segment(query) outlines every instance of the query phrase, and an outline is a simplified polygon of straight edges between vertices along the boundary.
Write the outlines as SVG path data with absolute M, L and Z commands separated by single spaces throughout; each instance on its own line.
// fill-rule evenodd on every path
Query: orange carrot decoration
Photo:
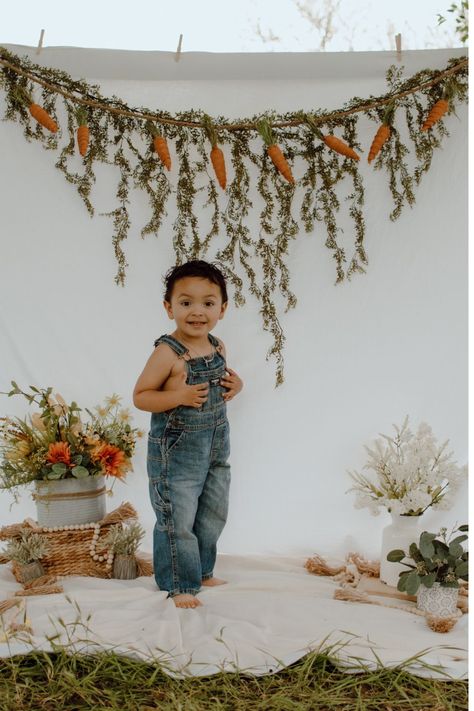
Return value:
M 87 113 L 84 108 L 80 108 L 76 113 L 76 117 L 78 122 L 78 126 L 76 134 L 79 151 L 80 155 L 83 156 L 86 154 L 88 147 L 90 134 L 89 133 L 89 128 L 87 124 Z
M 356 160 L 360 160 L 360 156 L 347 144 L 339 138 L 331 134 L 327 135 L 323 135 L 322 139 L 328 147 L 340 154 L 352 159 Z
M 157 153 L 161 161 L 168 171 L 171 169 L 171 159 L 169 150 L 166 138 L 163 137 L 151 121 L 147 121 L 146 126 L 148 130 L 149 130 L 153 137 L 153 144 L 155 152 Z
M 221 149 L 217 145 L 217 132 L 209 116 L 205 114 L 203 121 L 204 127 L 212 146 L 210 157 L 218 181 L 221 188 L 225 190 L 226 186 L 226 172 L 224 155 Z
M 25 89 L 19 87 L 17 94 L 20 101 L 28 105 L 29 112 L 35 119 L 36 121 L 49 130 L 54 133 L 58 131 L 58 126 L 54 120 L 44 108 L 35 103 Z
M 427 131 L 448 111 L 449 107 L 449 101 L 445 98 L 441 98 L 433 105 L 426 118 L 421 128 L 422 131 Z
M 272 130 L 269 121 L 265 119 L 261 119 L 257 124 L 257 128 L 265 143 L 267 152 L 273 163 L 282 176 L 289 182 L 294 185 L 295 181 L 288 163 L 279 146 L 275 142 Z
M 375 135 L 369 150 L 368 160 L 369 164 L 377 155 L 386 141 L 387 141 L 391 133 L 391 122 L 392 124 L 395 109 L 395 105 L 392 101 L 388 106 L 383 117 L 383 123 L 378 129 Z
M 318 138 L 324 142 L 327 146 L 338 153 L 355 160 L 359 160 L 360 156 L 347 144 L 339 138 L 331 134 L 325 135 L 321 132 L 313 118 L 309 114 L 304 114 L 304 119 L 308 125 Z

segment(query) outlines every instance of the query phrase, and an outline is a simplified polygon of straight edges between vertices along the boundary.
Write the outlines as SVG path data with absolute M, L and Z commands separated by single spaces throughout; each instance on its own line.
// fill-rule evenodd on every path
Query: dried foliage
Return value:
M 425 172 L 429 170 L 434 152 L 448 133 L 442 119 L 428 132 L 419 131 L 428 110 L 449 88 L 451 114 L 458 103 L 467 101 L 468 58 L 452 58 L 444 71 L 425 69 L 406 79 L 402 67 L 391 66 L 387 72 L 387 93 L 381 96 L 355 97 L 336 111 L 293 112 L 277 116 L 274 111 L 233 122 L 224 117 L 211 118 L 231 172 L 225 192 L 218 187 L 209 157 L 209 142 L 204 111 L 192 109 L 175 115 L 142 107 L 129 107 L 117 97 L 104 97 L 97 86 L 74 78 L 60 70 L 41 67 L 0 47 L 0 85 L 5 95 L 5 119 L 19 122 L 28 141 L 39 140 L 46 150 L 60 152 L 55 165 L 76 188 L 91 216 L 95 213 L 90 194 L 96 179 L 95 169 L 101 162 L 115 167 L 117 176 L 116 207 L 108 213 L 113 225 L 113 246 L 118 266 L 115 281 L 124 286 L 127 263 L 123 246 L 131 224 L 129 211 L 131 190 L 144 190 L 150 203 L 150 217 L 141 230 L 142 237 L 160 232 L 170 199 L 175 200 L 176 216 L 173 226 L 173 241 L 177 264 L 192 258 L 204 258 L 219 235 L 226 243 L 211 255 L 219 263 L 233 287 L 236 306 L 245 304 L 244 278 L 251 294 L 260 301 L 264 329 L 270 332 L 273 340 L 267 356 L 276 358 L 276 384 L 283 382 L 283 348 L 285 339 L 278 317 L 279 301 L 283 301 L 286 311 L 297 304 L 291 288 L 287 259 L 292 240 L 298 235 L 300 221 L 307 233 L 314 230 L 317 223 L 323 223 L 327 234 L 325 243 L 335 262 L 337 284 L 357 272 L 364 272 L 368 262 L 364 244 L 365 227 L 363 209 L 365 194 L 359 163 L 334 152 L 315 136 L 308 119 L 326 134 L 335 134 L 359 152 L 358 122 L 361 115 L 379 125 L 390 101 L 396 105 L 391 134 L 374 162 L 375 169 L 386 171 L 394 205 L 389 218 L 396 221 L 405 205 L 414 205 L 416 188 Z M 270 123 L 275 141 L 281 148 L 295 176 L 296 184 L 287 183 L 274 167 L 258 134 L 257 125 L 262 118 Z M 179 175 L 174 185 L 154 150 L 151 121 L 175 152 Z M 20 95 L 25 91 L 47 110 L 61 127 L 54 135 L 34 123 Z M 345 192 L 348 213 L 353 221 L 353 246 L 351 255 L 338 242 L 341 195 Z M 75 138 L 78 109 L 83 107 L 91 141 L 78 172 Z M 260 230 L 253 234 L 246 223 L 253 206 L 253 195 L 259 203 Z M 57 119 L 65 110 L 67 125 Z M 293 165 L 304 163 L 302 175 Z

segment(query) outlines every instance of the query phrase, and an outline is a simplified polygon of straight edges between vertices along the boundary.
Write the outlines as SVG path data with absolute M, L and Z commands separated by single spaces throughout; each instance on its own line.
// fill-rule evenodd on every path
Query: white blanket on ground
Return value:
M 219 555 L 214 574 L 227 580 L 227 585 L 203 589 L 199 596 L 203 606 L 196 609 L 177 609 L 166 593 L 158 590 L 153 577 L 142 577 L 129 581 L 79 577 L 61 578 L 64 593 L 24 597 L 25 612 L 33 632 L 0 643 L 0 657 L 27 653 L 35 649 L 51 651 L 56 643 L 83 654 L 106 650 L 148 661 L 159 660 L 171 675 L 200 675 L 239 670 L 243 673 L 258 675 L 278 671 L 313 650 L 330 651 L 336 664 L 349 673 L 404 664 L 405 669 L 414 675 L 442 679 L 467 678 L 467 615 L 463 615 L 449 633 L 434 633 L 423 618 L 400 610 L 366 604 L 334 600 L 333 595 L 338 584 L 330 578 L 312 575 L 304 569 L 305 558 Z M 12 597 L 21 587 L 14 578 L 8 564 L 0 567 L 0 600 Z M 373 598 L 388 603 L 387 598 Z

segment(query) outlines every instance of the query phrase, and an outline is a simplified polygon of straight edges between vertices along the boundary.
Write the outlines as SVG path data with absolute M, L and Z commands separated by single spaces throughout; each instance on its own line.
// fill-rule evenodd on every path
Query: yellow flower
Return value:
M 131 414 L 129 408 L 125 408 L 119 411 L 119 419 L 123 422 L 129 422 L 131 418 Z
M 107 397 L 106 396 L 105 401 L 110 409 L 112 407 L 117 406 L 120 402 L 122 398 L 116 394 L 115 393 L 111 395 L 113 396 Z
M 136 432 L 137 439 L 138 438 L 140 439 L 144 437 L 145 433 L 146 432 L 140 429 Z
M 97 412 L 100 417 L 105 417 L 108 413 L 108 409 L 100 406 L 96 406 L 95 408 Z

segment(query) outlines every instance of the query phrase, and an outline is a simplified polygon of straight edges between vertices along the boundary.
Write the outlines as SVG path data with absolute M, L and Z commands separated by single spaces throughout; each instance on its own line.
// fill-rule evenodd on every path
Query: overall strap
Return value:
M 211 343 L 214 347 L 215 348 L 217 353 L 223 358 L 224 358 L 224 356 L 222 352 L 222 346 L 218 339 L 210 333 L 208 333 L 208 337 Z
M 155 348 L 159 343 L 165 343 L 171 347 L 175 353 L 179 356 L 183 356 L 187 353 L 187 349 L 179 342 L 173 337 L 169 335 L 165 334 L 156 339 L 154 343 Z
M 208 338 L 212 345 L 217 348 L 220 346 L 218 339 L 210 333 L 208 333 Z

